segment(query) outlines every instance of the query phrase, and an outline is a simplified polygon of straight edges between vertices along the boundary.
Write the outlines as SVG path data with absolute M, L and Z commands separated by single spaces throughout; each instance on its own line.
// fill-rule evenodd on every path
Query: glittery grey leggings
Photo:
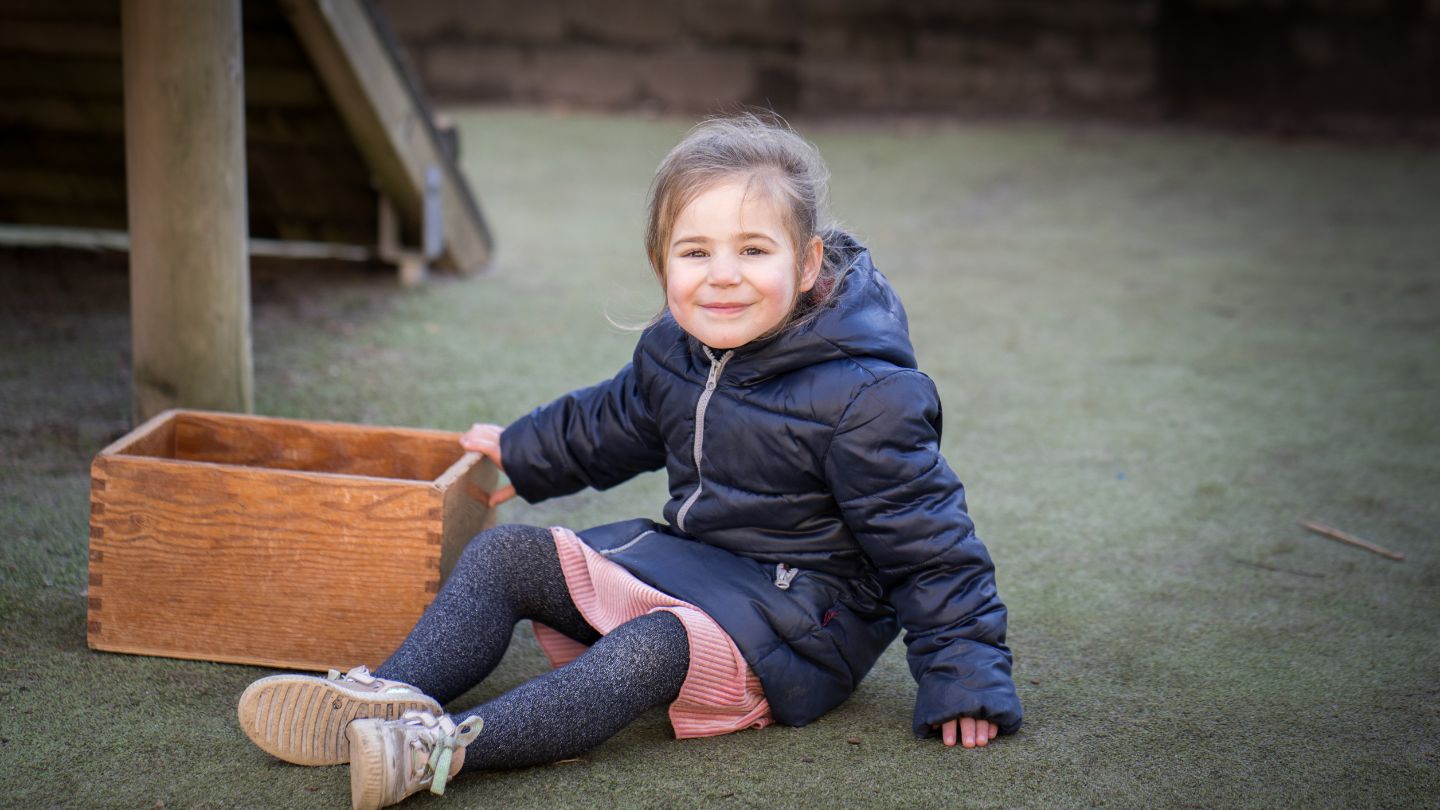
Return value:
M 485 531 L 470 542 L 448 580 L 399 649 L 373 674 L 411 684 L 445 705 L 488 676 L 502 659 L 517 621 L 531 618 L 591 647 L 574 662 L 546 673 L 478 707 L 451 713 L 458 719 L 477 714 L 485 721 L 482 733 L 467 747 L 464 770 L 512 768 L 546 763 L 573 757 L 607 740 L 647 710 L 674 701 L 688 672 L 689 646 L 683 624 L 669 611 L 646 614 L 622 625 L 603 637 L 587 624 L 570 598 L 549 529 L 509 524 Z

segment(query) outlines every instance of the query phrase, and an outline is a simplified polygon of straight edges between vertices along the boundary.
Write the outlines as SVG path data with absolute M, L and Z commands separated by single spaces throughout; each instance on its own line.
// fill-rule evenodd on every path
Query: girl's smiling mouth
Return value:
M 733 303 L 735 304 L 706 304 L 702 306 L 708 313 L 721 315 L 735 314 L 743 311 L 748 308 L 748 304 Z

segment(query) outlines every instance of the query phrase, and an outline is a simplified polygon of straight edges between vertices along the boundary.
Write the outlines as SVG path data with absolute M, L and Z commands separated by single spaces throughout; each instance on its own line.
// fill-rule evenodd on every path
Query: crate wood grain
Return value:
M 494 522 L 484 498 L 497 479 L 493 464 L 458 447 L 458 434 L 440 431 L 374 427 L 191 411 L 166 411 L 100 452 L 92 466 L 92 488 L 88 636 L 90 647 L 102 650 L 301 669 L 345 668 L 362 663 L 377 667 L 400 643 L 438 589 L 470 538 Z

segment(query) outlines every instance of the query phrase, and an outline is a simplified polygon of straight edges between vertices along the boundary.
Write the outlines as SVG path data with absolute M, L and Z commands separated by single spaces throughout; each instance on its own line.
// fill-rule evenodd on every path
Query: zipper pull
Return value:
M 711 363 L 705 389 L 707 391 L 714 391 L 718 384 L 718 377 L 731 352 L 727 351 L 721 358 L 716 358 L 707 348 L 706 353 L 710 359 Z
M 789 568 L 785 564 L 781 563 L 776 566 L 775 582 L 774 583 L 776 587 L 782 590 L 786 590 L 790 587 L 791 583 L 801 570 L 797 568 Z

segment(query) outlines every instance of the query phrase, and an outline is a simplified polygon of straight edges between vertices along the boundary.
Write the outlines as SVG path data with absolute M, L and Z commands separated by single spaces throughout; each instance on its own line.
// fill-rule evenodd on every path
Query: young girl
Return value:
M 784 126 L 746 116 L 709 121 L 694 129 L 660 164 L 651 189 L 645 245 L 667 306 L 640 337 L 632 362 L 607 382 L 566 395 L 505 427 L 477 423 L 460 442 L 501 466 L 512 484 L 491 495 L 492 506 L 517 493 L 531 503 L 588 488 L 607 489 L 645 471 L 666 468 L 671 489 L 662 524 L 638 519 L 582 531 L 504 525 L 476 536 L 404 644 L 372 675 L 361 668 L 324 678 L 280 674 L 248 687 L 238 707 L 242 726 L 261 749 L 301 765 L 350 762 L 354 807 L 381 807 L 427 787 L 437 794 L 457 772 L 541 764 L 575 756 L 607 739 L 648 709 L 668 702 L 676 737 L 708 736 L 771 724 L 806 725 L 846 699 L 902 628 L 918 689 L 912 730 L 971 749 L 1019 727 L 1022 713 L 1011 678 L 1005 608 L 997 596 L 992 564 L 968 517 L 961 484 L 939 452 L 941 410 L 935 387 L 916 367 L 903 307 L 863 245 L 818 220 L 827 171 L 814 148 Z M 445 715 L 441 707 L 484 679 L 498 663 L 519 620 L 533 620 L 537 637 L 557 668 L 482 706 Z

